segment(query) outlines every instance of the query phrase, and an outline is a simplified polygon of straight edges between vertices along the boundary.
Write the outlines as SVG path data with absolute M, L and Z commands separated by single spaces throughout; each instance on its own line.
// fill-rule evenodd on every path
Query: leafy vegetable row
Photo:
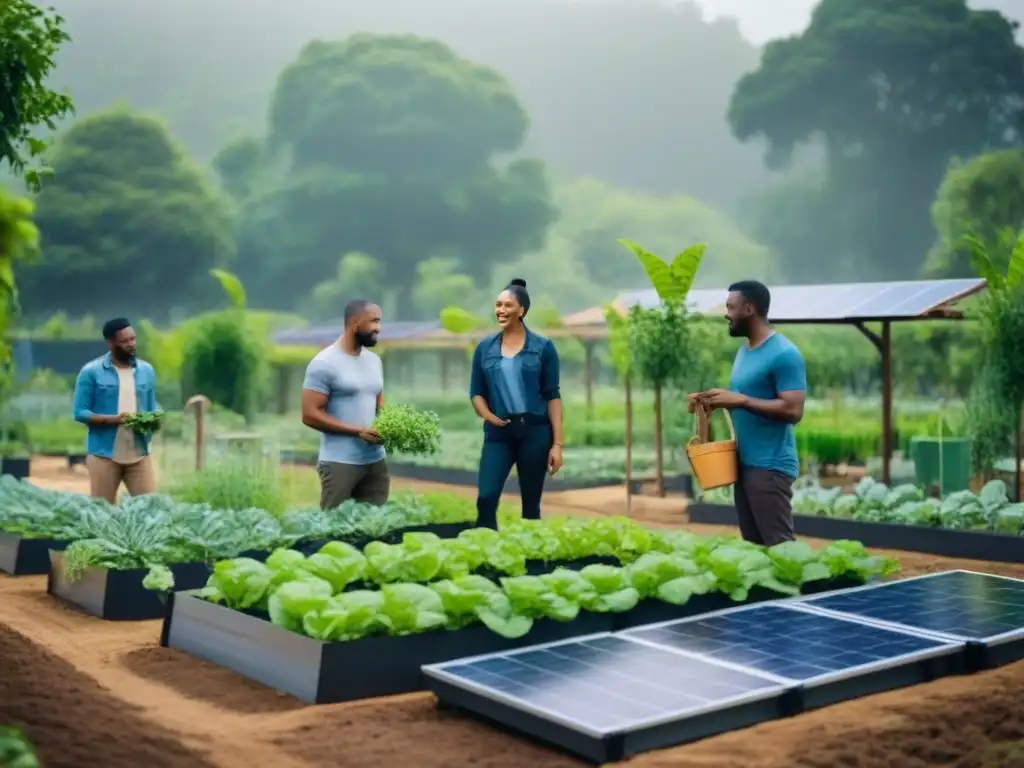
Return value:
M 204 504 L 179 503 L 164 495 L 150 495 L 127 499 L 117 506 L 78 494 L 43 489 L 4 475 L 0 479 L 0 531 L 31 538 L 73 542 L 66 550 L 66 567 L 71 578 L 76 578 L 86 567 L 97 566 L 120 570 L 193 562 L 211 562 L 252 551 L 266 551 L 291 546 L 304 541 L 334 539 L 358 542 L 384 538 L 404 528 L 431 523 L 432 509 L 426 501 L 414 496 L 399 497 L 380 507 L 351 501 L 333 510 L 299 509 L 278 517 L 262 509 L 220 510 Z
M 849 495 L 836 488 L 822 489 L 814 478 L 802 478 L 794 492 L 793 509 L 798 514 L 843 518 L 861 521 L 940 527 L 961 530 L 990 531 L 1011 535 L 1024 535 L 1024 504 L 1010 503 L 1005 482 L 998 480 L 989 481 L 977 495 L 969 491 L 954 492 L 943 499 L 927 498 L 921 489 L 911 484 L 900 485 L 892 488 L 871 478 L 864 478 Z
M 747 600 L 752 589 L 760 587 L 785 595 L 797 595 L 805 584 L 841 576 L 862 579 L 891 573 L 898 568 L 894 560 L 869 555 L 859 542 L 835 541 L 817 553 L 805 542 L 788 542 L 768 549 L 730 538 L 713 538 L 684 534 L 657 539 L 662 543 L 670 541 L 678 548 L 666 552 L 648 551 L 626 566 L 590 565 L 578 571 L 560 568 L 541 576 L 510 576 L 492 580 L 468 572 L 470 562 L 460 556 L 445 562 L 435 575 L 444 577 L 426 584 L 409 582 L 385 583 L 379 590 L 359 589 L 347 592 L 350 586 L 373 580 L 380 575 L 370 556 L 362 557 L 347 545 L 332 541 L 308 557 L 292 550 L 276 550 L 265 563 L 243 557 L 217 563 L 206 587 L 199 594 L 205 599 L 238 610 L 265 612 L 275 625 L 322 640 L 345 641 L 378 634 L 405 635 L 443 628 L 455 630 L 478 622 L 510 639 L 527 633 L 536 619 L 573 620 L 581 610 L 616 614 L 633 609 L 641 599 L 655 599 L 681 606 L 693 596 L 721 591 L 737 602 Z

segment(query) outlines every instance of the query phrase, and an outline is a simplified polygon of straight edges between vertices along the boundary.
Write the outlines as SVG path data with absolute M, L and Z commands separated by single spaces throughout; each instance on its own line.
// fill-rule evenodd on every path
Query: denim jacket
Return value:
M 81 370 L 76 381 L 73 403 L 73 415 L 75 420 L 88 425 L 86 450 L 89 455 L 109 458 L 113 457 L 117 425 L 89 425 L 88 420 L 91 415 L 117 415 L 119 404 L 119 379 L 110 355 L 106 354 L 86 364 Z M 155 389 L 156 382 L 154 369 L 149 363 L 136 359 L 132 364 L 136 388 L 137 408 L 138 412 L 153 412 L 158 410 Z M 140 450 L 140 455 L 147 455 L 149 451 L 149 439 L 136 433 L 136 442 Z
M 546 338 L 526 329 L 526 340 L 520 353 L 523 388 L 528 413 L 539 418 L 548 418 L 547 402 L 560 398 L 559 358 L 554 344 Z M 508 416 L 506 405 L 509 401 L 504 378 L 500 369 L 502 356 L 501 349 L 502 334 L 500 332 L 483 339 L 475 349 L 472 362 L 470 384 L 470 397 L 483 396 L 493 413 L 501 419 Z M 485 423 L 485 430 L 490 425 Z

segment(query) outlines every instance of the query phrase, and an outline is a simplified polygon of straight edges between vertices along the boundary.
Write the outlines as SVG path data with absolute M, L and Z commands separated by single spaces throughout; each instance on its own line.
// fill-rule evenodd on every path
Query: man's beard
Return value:
M 134 360 L 136 356 L 136 353 L 117 348 L 115 348 L 112 353 L 114 358 L 120 362 L 128 363 Z
M 363 332 L 357 331 L 355 334 L 355 339 L 360 346 L 365 347 L 374 347 L 378 342 L 377 334 L 370 332 Z
M 729 335 L 734 338 L 740 338 L 749 337 L 749 323 L 744 320 L 739 320 L 729 323 Z

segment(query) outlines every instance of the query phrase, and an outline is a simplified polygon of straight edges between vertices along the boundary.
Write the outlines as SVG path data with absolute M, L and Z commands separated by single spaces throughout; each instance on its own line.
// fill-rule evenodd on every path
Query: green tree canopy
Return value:
M 654 253 L 674 253 L 685 242 L 709 242 L 709 254 L 700 276 L 702 285 L 722 287 L 738 279 L 770 279 L 775 275 L 774 258 L 768 249 L 748 239 L 727 216 L 694 199 L 682 196 L 656 197 L 617 189 L 596 180 L 584 179 L 557 185 L 555 198 L 561 216 L 552 229 L 548 255 L 542 262 L 551 263 L 558 257 L 557 249 L 570 248 L 592 282 L 614 292 L 645 285 L 645 276 L 641 264 L 616 241 L 621 237 L 645 243 Z M 578 283 L 581 277 L 577 270 L 571 277 Z
M 60 307 L 74 316 L 96 312 L 142 312 L 151 317 L 162 317 L 175 306 L 196 306 L 211 293 L 208 269 L 227 263 L 233 252 L 231 219 L 226 205 L 203 174 L 170 139 L 162 124 L 153 118 L 119 108 L 82 119 L 57 143 L 52 161 L 54 175 L 39 195 L 37 222 L 43 236 L 43 254 L 37 263 L 18 272 L 26 310 L 37 315 Z
M 212 158 L 233 130 L 260 131 L 267 115 L 267 98 L 280 71 L 310 39 L 358 30 L 400 31 L 441 40 L 464 56 L 496 68 L 510 81 L 532 118 L 525 151 L 572 175 L 592 176 L 620 186 L 661 194 L 684 193 L 730 210 L 747 186 L 765 178 L 757 147 L 740 145 L 730 134 L 723 118 L 735 80 L 758 64 L 759 49 L 743 37 L 734 19 L 707 20 L 698 3 L 660 0 L 486 0 L 485 6 L 463 0 L 291 0 L 287 3 L 259 0 L 177 0 L 163 3 L 110 0 L 46 0 L 59 8 L 76 43 L 60 55 L 57 82 L 68 84 L 80 109 L 92 111 L 120 98 L 161 115 L 197 158 Z
M 1002 233 L 1008 230 L 1015 234 L 1024 228 L 1024 150 L 1016 149 L 983 154 L 966 163 L 954 163 L 943 181 L 932 209 L 932 216 L 939 239 L 929 255 L 928 271 L 937 277 L 972 277 L 975 271 L 971 264 L 971 250 L 963 240 L 968 235 L 981 239 L 999 268 L 1008 266 L 1009 249 L 1001 247 Z
M 308 302 L 303 307 L 304 314 L 315 319 L 333 321 L 342 318 L 346 303 L 354 299 L 374 297 L 378 301 L 382 301 L 382 271 L 379 262 L 366 254 L 353 252 L 346 254 L 339 260 L 334 277 L 319 283 L 311 291 Z
M 331 276 L 337 265 L 337 253 L 354 250 L 371 254 L 382 263 L 385 282 L 399 291 L 398 313 L 410 313 L 408 301 L 419 261 L 439 255 L 457 259 L 461 268 L 474 277 L 486 277 L 493 262 L 540 246 L 553 213 L 542 163 L 532 159 L 502 160 L 517 149 L 527 130 L 527 116 L 507 83 L 496 71 L 460 58 L 442 43 L 414 37 L 359 34 L 340 42 L 311 42 L 281 74 L 271 104 L 267 145 L 269 154 L 263 182 L 244 203 L 240 244 L 244 257 L 241 267 L 261 304 L 290 308 L 315 284 Z
M 797 146 L 816 139 L 825 142 L 828 175 L 820 193 L 828 206 L 839 213 L 838 221 L 819 221 L 817 226 L 831 228 L 832 251 L 848 250 L 863 274 L 909 277 L 918 274 L 933 239 L 928 210 L 951 157 L 969 156 L 983 149 L 1020 144 L 1024 122 L 1024 50 L 1014 41 L 1015 25 L 996 11 L 971 11 L 964 0 L 895 3 L 888 0 L 823 0 L 814 11 L 809 27 L 800 35 L 772 42 L 765 48 L 759 69 L 740 79 L 730 104 L 729 121 L 736 136 L 745 141 L 759 136 L 768 142 L 767 160 L 774 167 L 786 163 Z M 812 208 L 806 215 L 812 222 L 819 213 Z
M 63 27 L 63 19 L 51 11 L 41 9 L 27 0 L 3 0 L 0 4 L 0 165 L 7 164 L 17 173 L 25 171 L 27 164 L 44 153 L 48 145 L 34 134 L 42 127 L 54 130 L 58 121 L 73 111 L 70 96 L 52 91 L 45 82 L 54 66 L 54 58 L 62 44 L 70 39 Z M 39 177 L 37 169 L 26 171 L 26 180 L 31 186 L 38 187 Z

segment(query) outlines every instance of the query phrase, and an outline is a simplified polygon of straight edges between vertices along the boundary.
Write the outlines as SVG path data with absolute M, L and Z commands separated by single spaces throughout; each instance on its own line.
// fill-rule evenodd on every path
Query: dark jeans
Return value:
M 549 454 L 553 440 L 550 423 L 532 423 L 524 417 L 511 416 L 511 423 L 497 429 L 487 430 L 482 450 L 478 476 L 477 527 L 497 528 L 497 510 L 506 481 L 513 465 L 517 468 L 521 497 L 523 519 L 540 519 L 540 503 L 547 474 Z
M 742 539 L 758 544 L 770 546 L 786 541 L 795 540 L 791 502 L 794 479 L 782 472 L 746 467 L 740 465 L 737 482 L 734 487 L 734 498 Z
M 320 462 L 317 467 L 321 485 L 321 509 L 334 509 L 350 499 L 378 506 L 384 505 L 389 499 L 390 479 L 386 459 L 366 465 L 355 465 L 332 462 Z

